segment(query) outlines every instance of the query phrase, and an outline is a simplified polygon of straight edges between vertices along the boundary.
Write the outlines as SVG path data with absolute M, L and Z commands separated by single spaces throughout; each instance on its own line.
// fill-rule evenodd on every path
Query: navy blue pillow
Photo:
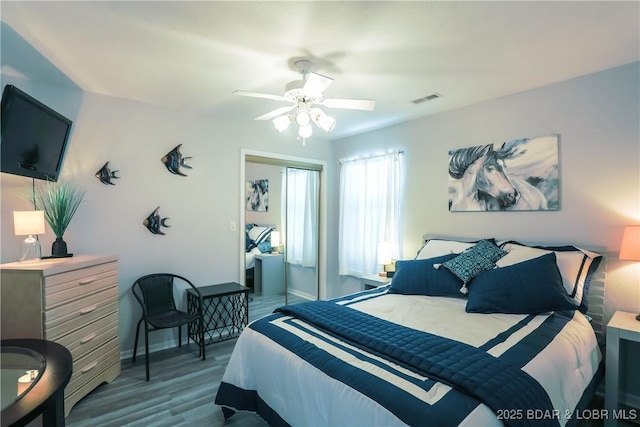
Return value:
M 470 284 L 466 312 L 478 313 L 534 314 L 552 311 L 575 310 L 577 306 L 566 293 L 563 284 L 561 275 L 556 263 L 555 253 L 550 253 L 540 257 L 512 265 L 494 269 L 485 272 L 476 277 Z
M 409 295 L 446 296 L 461 297 L 460 288 L 463 282 L 447 269 L 441 268 L 438 269 L 434 268 L 434 264 L 440 264 L 457 256 L 457 254 L 448 254 L 441 256 L 427 259 L 409 260 L 402 260 L 396 261 L 396 270 L 388 293 L 393 293 Z
M 565 253 L 570 254 L 576 254 L 569 259 L 565 258 L 559 265 L 564 284 L 565 290 L 579 307 L 578 308 L 582 313 L 586 313 L 588 309 L 588 294 L 590 282 L 602 259 L 602 256 L 593 252 L 589 255 L 584 251 L 572 245 L 563 245 L 559 246 L 530 246 L 529 247 L 546 250 L 553 251 L 559 254 Z M 508 244 L 512 244 L 525 247 L 529 246 L 516 241 L 508 241 L 501 244 L 502 247 Z

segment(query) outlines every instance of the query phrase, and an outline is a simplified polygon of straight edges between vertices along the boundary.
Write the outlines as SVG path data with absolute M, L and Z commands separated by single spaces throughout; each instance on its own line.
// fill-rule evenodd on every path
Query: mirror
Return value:
M 319 178 L 320 172 L 296 168 L 286 167 L 282 171 L 282 233 L 284 245 L 282 251 L 285 255 L 286 297 L 286 304 L 318 299 L 318 240 L 319 198 Z
M 282 159 L 251 156 L 246 156 L 244 167 L 244 214 L 245 244 L 243 248 L 244 283 L 251 288 L 252 309 L 251 318 L 269 314 L 278 306 L 317 299 L 319 295 L 319 279 L 318 274 L 320 170 L 311 170 L 296 162 L 288 162 Z

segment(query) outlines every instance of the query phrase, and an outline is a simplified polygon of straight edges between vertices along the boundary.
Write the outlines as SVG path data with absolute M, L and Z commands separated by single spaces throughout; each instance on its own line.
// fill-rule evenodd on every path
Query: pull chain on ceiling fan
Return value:
M 289 82 L 285 87 L 284 96 L 237 90 L 232 93 L 242 96 L 271 99 L 273 100 L 291 102 L 291 106 L 281 107 L 255 118 L 255 120 L 271 120 L 278 132 L 283 133 L 293 121 L 298 125 L 298 134 L 303 140 L 312 135 L 312 123 L 329 133 L 336 125 L 336 120 L 314 105 L 322 105 L 329 108 L 339 108 L 372 111 L 375 106 L 375 101 L 371 100 L 341 99 L 324 99 L 324 92 L 333 81 L 333 79 L 311 71 L 313 63 L 308 60 L 300 60 L 295 62 L 295 66 L 302 75 L 302 79 Z

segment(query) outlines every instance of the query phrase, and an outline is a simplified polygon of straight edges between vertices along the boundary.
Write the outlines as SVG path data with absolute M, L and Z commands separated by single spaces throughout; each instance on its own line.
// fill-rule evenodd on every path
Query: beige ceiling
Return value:
M 640 5 L 639 1 L 539 2 L 325 1 L 254 2 L 234 1 L 121 1 L 39 2 L 2 0 L 2 72 L 49 83 L 74 86 L 91 92 L 210 115 L 232 114 L 251 119 L 283 105 L 277 101 L 240 97 L 230 94 L 237 89 L 282 95 L 285 83 L 300 78 L 291 65 L 291 58 L 309 57 L 316 63 L 313 70 L 336 79 L 325 93 L 326 98 L 372 98 L 378 101 L 374 112 L 324 109 L 338 120 L 333 139 L 503 96 L 640 60 Z M 444 97 L 417 105 L 410 101 L 436 91 Z M 262 122 L 270 131 L 271 123 Z

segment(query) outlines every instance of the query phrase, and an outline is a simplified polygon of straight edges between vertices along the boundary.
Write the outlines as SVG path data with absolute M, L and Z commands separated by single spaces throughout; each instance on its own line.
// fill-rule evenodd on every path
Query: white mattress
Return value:
M 249 326 L 239 338 L 222 381 L 244 390 L 255 390 L 263 401 L 291 426 L 320 425 L 329 426 L 402 426 L 406 424 L 384 407 L 366 395 L 333 378 Z M 490 347 L 487 352 L 497 357 L 518 344 L 530 333 L 537 330 L 550 315 L 533 316 L 505 314 L 471 314 L 465 312 L 465 299 L 388 294 L 382 289 L 342 298 L 336 302 L 389 321 L 479 347 L 511 329 L 505 340 Z M 593 330 L 585 317 L 577 311 L 572 318 L 522 369 L 539 382 L 546 391 L 556 411 L 553 415 L 562 426 L 571 418 L 580 400 L 596 374 L 600 364 L 601 356 Z M 277 327 L 325 349 L 334 357 L 348 362 L 356 370 L 364 370 L 425 402 L 433 405 L 453 390 L 448 385 L 437 383 L 426 391 L 402 376 L 408 375 L 414 378 L 420 375 L 387 361 L 371 364 L 370 356 L 360 358 L 358 352 L 344 351 L 344 344 L 300 320 L 275 316 L 268 321 Z M 521 414 L 497 414 L 482 403 L 468 413 L 459 425 L 502 426 L 501 417 L 536 417 L 544 414 L 528 414 L 524 407 Z

